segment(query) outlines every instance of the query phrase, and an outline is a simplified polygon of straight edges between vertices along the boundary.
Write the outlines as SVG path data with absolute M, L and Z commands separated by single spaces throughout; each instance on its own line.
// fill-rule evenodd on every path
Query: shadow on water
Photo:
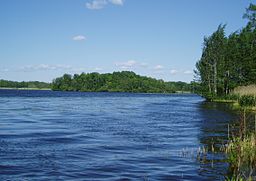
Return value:
M 200 131 L 199 138 L 198 138 L 202 146 L 206 148 L 206 152 L 203 156 L 198 159 L 200 166 L 199 174 L 203 176 L 213 176 L 212 179 L 224 180 L 228 174 L 228 169 L 229 165 L 226 161 L 226 155 L 221 151 L 222 147 L 226 144 L 228 140 L 228 136 L 232 129 L 237 129 L 239 115 L 231 109 L 231 105 L 223 103 L 216 103 L 204 101 L 199 106 L 199 110 L 201 118 Z

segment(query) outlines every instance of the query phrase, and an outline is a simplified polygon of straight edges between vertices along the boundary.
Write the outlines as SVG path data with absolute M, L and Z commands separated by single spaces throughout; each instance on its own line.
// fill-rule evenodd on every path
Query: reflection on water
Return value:
M 228 125 L 231 131 L 231 125 L 237 124 L 237 115 L 231 110 L 229 105 L 222 103 L 203 102 L 200 106 L 200 110 L 202 122 L 200 126 L 201 132 L 199 139 L 201 144 L 208 148 L 207 154 L 200 160 L 201 166 L 201 174 L 209 176 L 210 175 L 219 175 L 219 179 L 224 180 L 228 172 L 228 164 L 225 162 L 226 156 L 222 153 L 221 148 L 227 143 L 228 133 Z
M 35 180 L 149 180 L 219 180 L 223 179 L 227 169 L 227 164 L 223 161 L 225 156 L 218 153 L 213 154 L 209 153 L 200 161 L 195 158 L 199 147 L 204 145 L 209 147 L 213 144 L 216 149 L 227 139 L 227 122 L 234 120 L 232 114 L 219 104 L 215 105 L 206 103 L 200 96 L 189 94 L 183 95 L 175 94 L 171 95 L 153 94 L 105 93 L 53 92 L 49 91 L 30 91 L 0 90 L 0 180 Z M 189 153 L 194 156 L 184 155 L 184 150 Z

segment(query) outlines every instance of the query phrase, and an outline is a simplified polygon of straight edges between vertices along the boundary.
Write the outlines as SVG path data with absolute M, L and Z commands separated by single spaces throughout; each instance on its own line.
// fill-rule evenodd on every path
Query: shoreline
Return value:
M 235 111 L 238 111 L 242 109 L 242 108 L 239 104 L 237 100 L 233 100 L 221 99 L 214 99 L 210 102 L 220 103 L 229 104 L 231 105 L 231 109 Z M 256 107 L 247 107 L 246 109 L 247 111 L 256 113 Z
M 49 88 L 12 88 L 4 87 L 0 87 L 0 90 L 53 90 Z
M 151 93 L 143 92 L 123 92 L 107 91 L 101 91 L 103 92 L 97 91 L 92 92 L 86 91 L 67 91 L 57 90 L 53 90 L 49 88 L 41 88 L 43 89 L 37 88 L 12 88 L 4 87 L 0 87 L 0 90 L 46 90 L 51 91 L 55 92 L 53 91 L 68 92 L 76 92 L 93 93 L 127 93 L 144 94 L 196 94 L 188 91 L 178 91 L 171 93 L 161 93 L 155 92 L 157 93 L 149 92 Z

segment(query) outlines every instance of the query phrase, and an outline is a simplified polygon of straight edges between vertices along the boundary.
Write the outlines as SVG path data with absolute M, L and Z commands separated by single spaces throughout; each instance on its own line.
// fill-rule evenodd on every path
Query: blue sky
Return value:
M 184 81 L 188 82 L 192 80 L 194 65 L 201 55 L 203 37 L 209 35 L 216 30 L 220 23 L 227 24 L 226 33 L 231 33 L 246 25 L 246 20 L 242 19 L 243 14 L 250 3 L 256 3 L 256 0 L 42 0 L 0 0 L 0 79 L 15 80 L 37 80 L 50 82 L 54 78 L 66 73 L 97 72 L 101 73 L 126 70 L 131 70 L 139 74 L 153 77 L 169 81 Z

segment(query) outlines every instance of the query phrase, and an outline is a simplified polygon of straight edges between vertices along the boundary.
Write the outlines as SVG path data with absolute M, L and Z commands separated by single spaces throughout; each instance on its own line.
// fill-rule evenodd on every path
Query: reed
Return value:
M 248 180 L 252 179 L 256 172 L 256 135 L 253 133 L 241 139 L 242 138 L 234 138 L 230 140 L 225 149 L 225 151 L 228 156 L 228 161 L 230 165 L 230 170 L 232 173 L 232 178 L 235 178 L 235 180 Z
M 251 121 L 246 117 L 247 110 L 256 105 L 256 101 L 255 96 L 251 95 L 243 95 L 239 98 L 238 102 L 241 109 L 241 113 L 240 128 L 239 135 L 234 134 L 228 142 L 224 147 L 223 151 L 224 150 L 227 155 L 227 160 L 230 165 L 230 170 L 232 174 L 231 180 L 254 180 L 256 175 L 256 114 L 255 117 L 255 129 L 251 130 L 247 127 L 247 122 Z M 228 138 L 230 134 L 229 125 L 228 126 Z
M 240 86 L 236 88 L 233 90 L 233 94 L 237 94 L 241 96 L 244 95 L 251 95 L 256 96 L 256 85 L 249 85 L 247 86 Z

